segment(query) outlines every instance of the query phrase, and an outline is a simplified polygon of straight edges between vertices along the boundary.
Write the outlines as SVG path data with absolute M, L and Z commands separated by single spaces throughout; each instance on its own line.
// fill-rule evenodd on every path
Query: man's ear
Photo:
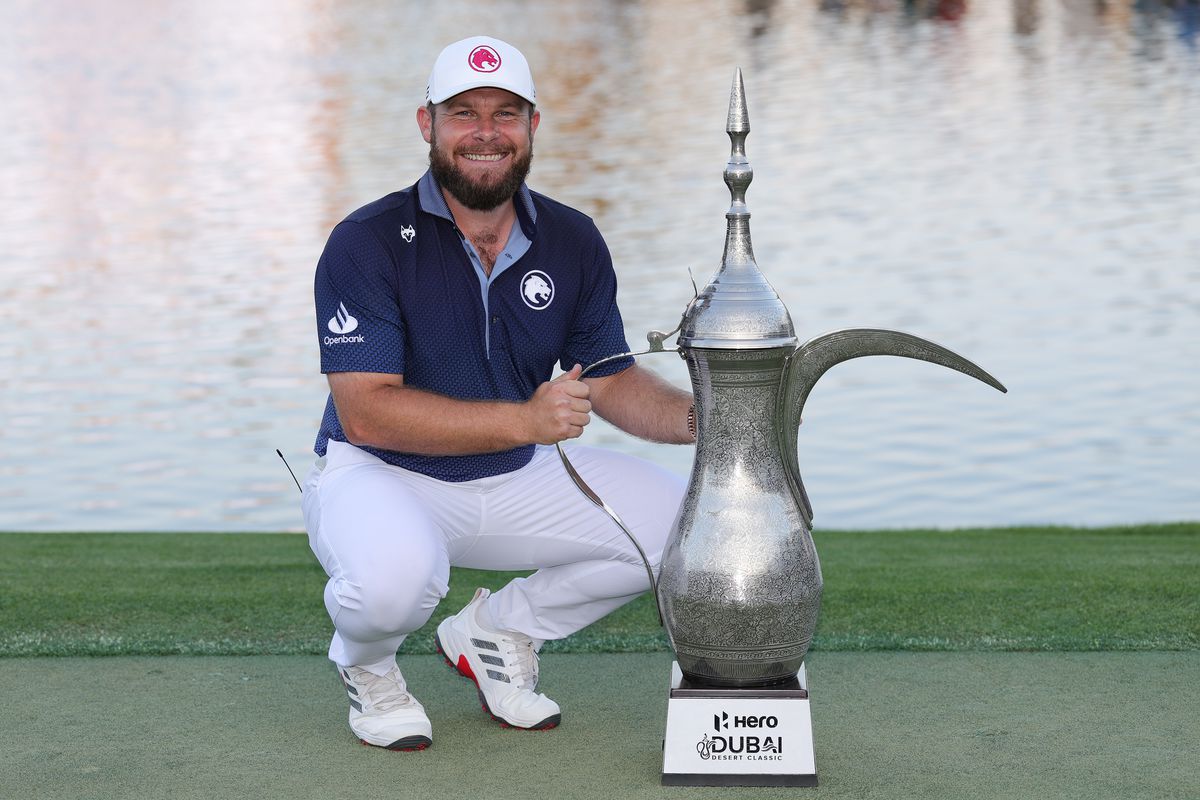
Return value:
M 540 121 L 540 111 L 534 109 L 531 115 L 530 122 L 530 138 L 532 142 L 533 136 L 537 129 Z
M 431 142 L 433 119 L 433 114 L 427 106 L 419 106 L 416 113 L 417 122 L 426 143 Z

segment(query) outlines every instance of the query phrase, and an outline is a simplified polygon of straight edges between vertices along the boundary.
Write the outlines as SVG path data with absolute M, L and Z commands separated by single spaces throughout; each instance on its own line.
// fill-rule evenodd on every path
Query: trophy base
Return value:
M 696 685 L 685 679 L 677 662 L 673 662 L 663 753 L 662 785 L 688 786 L 777 786 L 800 787 L 817 785 L 808 692 L 803 664 L 792 681 L 767 687 L 729 688 Z

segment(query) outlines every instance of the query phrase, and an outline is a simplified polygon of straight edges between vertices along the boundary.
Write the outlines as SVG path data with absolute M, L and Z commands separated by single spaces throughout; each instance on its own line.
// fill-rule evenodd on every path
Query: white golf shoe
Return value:
M 349 726 L 363 743 L 392 750 L 409 751 L 423 750 L 431 745 L 431 724 L 421 704 L 407 691 L 405 680 L 396 666 L 382 677 L 355 666 L 339 667 L 338 671 L 350 699 Z
M 476 684 L 483 708 L 493 719 L 505 726 L 524 729 L 543 730 L 555 727 L 561 722 L 561 711 L 557 703 L 542 694 L 535 692 L 538 679 L 538 656 L 529 637 L 510 631 L 498 632 L 487 629 L 478 622 L 476 612 L 490 594 L 488 590 L 479 588 L 470 603 L 455 616 L 445 619 L 437 628 L 436 640 L 438 649 L 449 665 Z

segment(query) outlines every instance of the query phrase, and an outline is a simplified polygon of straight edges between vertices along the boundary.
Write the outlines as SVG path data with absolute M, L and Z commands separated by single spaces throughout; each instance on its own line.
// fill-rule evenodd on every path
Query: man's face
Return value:
M 541 117 L 527 101 L 505 90 L 493 88 L 478 88 L 461 93 L 434 107 L 432 115 L 427 107 L 418 109 L 418 121 L 425 139 L 430 145 L 430 168 L 439 185 L 466 207 L 477 210 L 491 210 L 511 199 L 529 173 L 532 157 L 532 139 Z

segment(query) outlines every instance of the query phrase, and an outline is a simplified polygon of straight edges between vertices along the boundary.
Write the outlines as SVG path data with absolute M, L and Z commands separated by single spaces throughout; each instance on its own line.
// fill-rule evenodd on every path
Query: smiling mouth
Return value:
M 507 154 L 505 153 L 490 153 L 486 154 L 478 153 L 461 153 L 462 157 L 472 161 L 485 162 L 494 162 L 502 160 Z

